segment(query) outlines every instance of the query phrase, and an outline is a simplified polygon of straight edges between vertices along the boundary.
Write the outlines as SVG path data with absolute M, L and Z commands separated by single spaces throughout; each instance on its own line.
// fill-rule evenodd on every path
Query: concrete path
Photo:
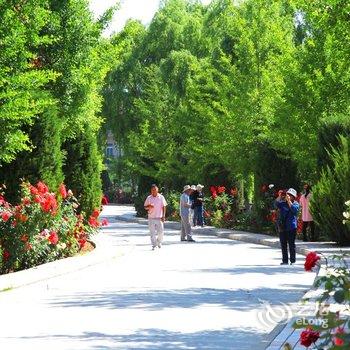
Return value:
M 286 305 L 296 303 L 313 282 L 314 274 L 302 271 L 304 258 L 300 256 L 296 266 L 280 266 L 280 249 L 207 236 L 200 236 L 200 230 L 196 235 L 197 243 L 179 242 L 179 231 L 167 229 L 163 248 L 151 251 L 147 227 L 133 223 L 114 221 L 110 218 L 111 224 L 103 230 L 101 239 L 108 252 L 115 249 L 115 254 L 87 268 L 37 283 L 0 293 L 1 322 L 0 347 L 8 350 L 49 349 L 71 350 L 138 349 L 201 349 L 223 349 L 256 350 L 265 348 L 264 338 L 285 315 Z M 117 207 L 105 207 L 104 216 L 115 218 Z

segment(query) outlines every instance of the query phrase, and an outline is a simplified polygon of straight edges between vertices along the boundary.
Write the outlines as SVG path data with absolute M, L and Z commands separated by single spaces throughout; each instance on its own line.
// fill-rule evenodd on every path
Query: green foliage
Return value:
M 49 11 L 45 8 L 46 0 L 30 0 L 24 2 L 0 1 L 0 53 L 0 122 L 2 134 L 2 140 L 0 150 L 0 164 L 14 160 L 19 151 L 30 150 L 33 146 L 30 141 L 27 131 L 29 126 L 33 123 L 37 115 L 44 112 L 47 107 L 52 105 L 53 101 L 49 94 L 43 93 L 43 87 L 49 82 L 54 80 L 57 75 L 50 70 L 41 68 L 41 62 L 38 53 L 38 48 L 51 42 L 51 38 L 40 34 L 49 20 Z
M 350 228 L 342 223 L 343 217 L 343 213 L 346 209 L 345 203 L 350 197 L 350 185 L 349 181 L 350 175 L 350 139 L 342 136 L 339 140 L 340 148 L 331 148 L 330 155 L 331 164 L 326 166 L 321 175 L 320 181 L 313 187 L 313 194 L 311 202 L 311 208 L 314 219 L 327 238 L 342 245 L 350 245 Z
M 0 5 L 0 46 L 1 51 L 0 66 L 0 120 L 3 133 L 3 141 L 0 151 L 1 181 L 6 183 L 9 189 L 9 198 L 16 200 L 19 195 L 15 192 L 22 177 L 34 182 L 45 180 L 51 187 L 57 187 L 65 177 L 70 184 L 75 187 L 82 203 L 82 209 L 89 213 L 99 205 L 101 194 L 100 174 L 102 167 L 97 141 L 98 133 L 103 120 L 100 114 L 102 106 L 101 90 L 106 75 L 111 66 L 116 62 L 120 49 L 101 37 L 102 31 L 111 19 L 116 7 L 109 8 L 99 20 L 94 20 L 87 0 L 58 1 L 54 0 L 23 1 L 17 5 L 10 1 Z
M 331 165 L 332 161 L 330 158 L 331 153 L 329 151 L 331 147 L 338 148 L 340 144 L 339 145 L 340 140 L 339 136 L 342 135 L 348 138 L 350 137 L 350 123 L 347 124 L 339 122 L 340 121 L 336 122 L 332 121 L 334 122 L 326 123 L 322 124 L 319 130 L 318 141 L 319 145 L 317 157 L 317 164 L 320 169 L 324 169 L 327 165 Z
M 275 192 L 281 189 L 291 188 L 300 189 L 300 180 L 298 174 L 297 165 L 292 160 L 281 153 L 279 154 L 267 144 L 260 144 L 257 148 L 257 155 L 256 160 L 254 163 L 256 167 L 254 171 L 255 188 L 254 207 L 255 216 L 260 229 L 264 226 L 271 226 L 271 222 L 268 218 L 273 207 L 273 202 L 275 198 Z M 274 185 L 270 190 L 268 185 Z
M 78 200 L 81 204 L 81 208 L 86 214 L 90 215 L 94 209 L 100 206 L 102 194 L 102 185 L 100 176 L 102 169 L 102 161 L 97 146 L 96 134 L 91 129 L 89 125 L 85 125 L 85 132 L 80 132 L 74 139 L 67 142 L 64 146 L 67 152 L 66 156 L 69 161 L 64 164 L 65 182 L 77 195 Z

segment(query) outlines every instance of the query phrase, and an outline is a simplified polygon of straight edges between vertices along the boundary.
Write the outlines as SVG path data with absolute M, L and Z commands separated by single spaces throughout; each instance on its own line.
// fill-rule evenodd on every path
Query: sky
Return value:
M 110 27 L 105 34 L 107 36 L 114 32 L 120 31 L 124 26 L 126 21 L 131 18 L 138 19 L 142 21 L 146 25 L 150 23 L 153 17 L 159 6 L 160 0 L 121 0 L 121 6 L 119 11 L 115 15 L 112 23 Z M 108 8 L 116 3 L 116 0 L 90 0 L 90 8 L 97 18 Z M 210 3 L 210 0 L 202 0 L 203 3 L 206 4 Z

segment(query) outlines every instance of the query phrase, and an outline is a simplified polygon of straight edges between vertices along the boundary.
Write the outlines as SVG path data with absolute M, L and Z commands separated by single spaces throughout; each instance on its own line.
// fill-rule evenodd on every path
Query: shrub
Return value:
M 102 183 L 100 175 L 102 168 L 102 163 L 97 144 L 97 139 L 92 129 L 88 126 L 86 126 L 84 132 L 77 131 L 75 138 L 66 142 L 64 148 L 67 155 L 64 167 L 65 181 L 70 188 L 76 193 L 81 204 L 81 210 L 89 214 L 93 213 L 94 208 L 98 207 L 100 203 L 102 195 Z
M 39 182 L 36 186 L 26 183 L 22 183 L 20 192 L 21 200 L 19 204 L 13 205 L 6 201 L 2 190 L 0 197 L 0 248 L 1 252 L 0 261 L 0 272 L 4 273 L 29 268 L 47 262 L 76 254 L 85 244 L 90 235 L 102 224 L 98 221 L 99 211 L 95 210 L 87 221 L 82 213 L 77 215 L 76 211 L 79 205 L 71 191 L 67 191 L 63 183 L 56 193 L 51 192 L 45 183 Z
M 312 346 L 313 349 L 345 350 L 350 348 L 350 341 L 348 312 L 350 304 L 349 283 L 350 273 L 347 261 L 350 257 L 348 254 L 331 255 L 325 258 L 325 265 L 320 264 L 321 257 L 315 252 L 311 252 L 307 255 L 304 266 L 306 271 L 311 271 L 316 266 L 326 269 L 324 274 L 315 281 L 315 288 L 322 288 L 322 293 L 316 298 L 317 312 L 314 319 L 302 317 L 298 318 L 294 324 L 294 329 L 300 329 L 307 328 L 300 334 L 300 344 L 308 348 Z
M 179 206 L 180 204 L 180 193 L 175 191 L 173 191 L 169 193 L 165 197 L 168 204 L 167 209 L 167 218 L 171 220 L 177 221 L 180 220 Z
M 333 122 L 328 122 L 321 125 L 318 134 L 318 141 L 317 162 L 318 168 L 321 169 L 325 168 L 327 165 L 331 165 L 332 161 L 331 156 L 329 150 L 330 146 L 337 148 L 340 146 L 340 140 L 339 135 L 342 135 L 346 137 L 350 137 L 350 126 L 340 122 L 332 121 Z
M 346 245 L 350 244 L 350 229 L 348 225 L 342 225 L 343 213 L 346 209 L 345 203 L 350 197 L 350 148 L 349 139 L 340 136 L 339 143 L 339 148 L 331 148 L 330 154 L 331 164 L 325 167 L 322 172 L 320 180 L 313 188 L 313 196 L 311 202 L 311 210 L 315 221 L 327 238 L 342 245 Z

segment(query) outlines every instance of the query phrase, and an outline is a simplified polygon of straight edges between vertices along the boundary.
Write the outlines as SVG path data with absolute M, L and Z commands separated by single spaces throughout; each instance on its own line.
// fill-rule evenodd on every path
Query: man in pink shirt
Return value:
M 153 184 L 151 187 L 151 195 L 148 196 L 145 201 L 144 206 L 148 213 L 148 217 L 150 234 L 151 238 L 152 250 L 156 247 L 160 248 L 163 240 L 164 232 L 164 225 L 166 210 L 167 203 L 163 195 L 159 194 L 159 190 L 157 186 Z
M 309 184 L 305 184 L 304 187 L 305 192 L 304 193 L 300 198 L 300 204 L 302 208 L 302 228 L 303 240 L 305 243 L 308 239 L 307 234 L 307 227 L 310 226 L 311 235 L 310 237 L 310 241 L 314 241 L 316 240 L 315 233 L 315 227 L 312 215 L 311 214 L 309 209 L 309 205 L 312 194 L 311 193 L 311 187 Z

